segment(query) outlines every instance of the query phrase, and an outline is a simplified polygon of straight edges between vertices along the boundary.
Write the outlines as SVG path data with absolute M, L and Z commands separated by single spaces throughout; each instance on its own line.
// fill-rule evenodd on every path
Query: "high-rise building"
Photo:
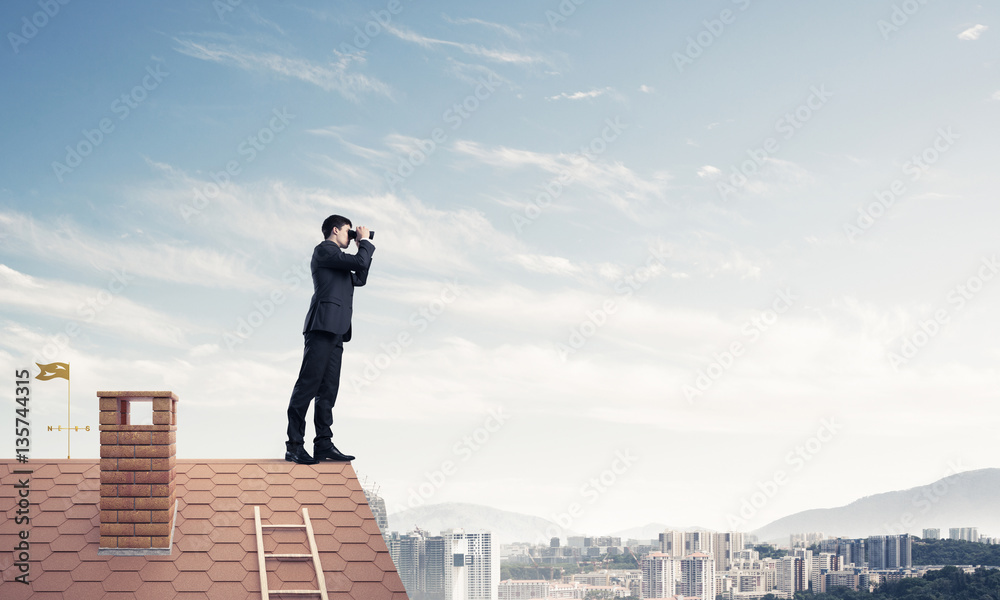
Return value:
M 863 567 L 866 561 L 865 550 L 865 541 L 861 539 L 832 538 L 819 542 L 820 551 L 838 555 L 842 566 L 853 564 L 859 567 Z
M 442 532 L 442 537 L 450 541 L 455 552 L 453 556 L 453 577 L 462 575 L 454 573 L 454 569 L 461 567 L 464 571 L 466 596 L 462 598 L 451 597 L 447 600 L 497 600 L 500 570 L 500 563 L 491 532 L 466 532 L 461 529 L 453 529 Z
M 813 557 L 810 573 L 810 587 L 814 593 L 820 593 L 824 591 L 825 575 L 829 572 L 840 570 L 840 558 L 838 554 L 824 552 L 820 552 L 818 555 Z
M 714 532 L 704 531 L 695 531 L 691 532 L 684 532 L 684 557 L 694 553 L 704 553 L 711 556 L 714 555 L 713 540 L 714 542 Z
M 676 580 L 674 560 L 668 553 L 650 553 L 642 558 L 640 565 L 642 574 L 641 585 L 641 598 L 672 598 L 676 593 Z
M 364 488 L 363 490 L 376 522 L 384 538 L 389 534 L 388 529 L 387 512 L 384 500 L 378 495 L 374 488 Z
M 912 566 L 912 537 L 908 533 L 894 536 L 887 536 L 893 539 L 887 543 L 887 564 L 890 569 L 901 568 L 908 568 Z
M 900 534 L 902 535 L 872 536 L 867 539 L 867 560 L 869 569 L 874 570 L 896 569 L 901 567 L 908 568 L 912 566 L 912 537 L 908 534 Z
M 922 530 L 922 539 L 927 540 L 936 540 L 940 539 L 940 528 L 926 528 Z
M 715 600 L 716 594 L 715 567 L 713 556 L 704 552 L 694 552 L 681 560 L 681 575 L 678 593 L 688 598 L 698 598 L 702 600 Z
M 414 595 L 424 590 L 424 576 L 425 572 L 422 568 L 422 560 L 425 550 L 423 537 L 419 533 L 411 532 L 410 534 L 399 536 L 396 540 L 398 544 L 397 556 L 395 562 L 397 570 L 408 595 Z
M 812 550 L 801 548 L 794 548 L 789 555 L 802 559 L 803 579 L 803 589 L 808 589 L 810 583 L 810 579 L 813 567 L 813 554 Z
M 737 532 L 713 533 L 714 538 L 712 543 L 714 551 L 714 558 L 716 571 L 728 571 L 731 567 L 733 561 L 737 552 L 742 551 L 744 546 L 743 537 L 743 533 Z
M 953 540 L 962 540 L 966 541 L 977 542 L 979 538 L 977 527 L 963 527 L 961 528 L 949 528 L 949 538 Z
M 424 539 L 424 558 L 423 562 L 424 580 L 423 592 L 435 598 L 445 599 L 447 585 L 446 574 L 451 565 L 452 555 L 450 545 L 442 536 L 429 536 Z
M 807 583 L 806 579 L 805 564 L 803 558 L 792 556 L 785 556 L 778 562 L 777 577 L 777 588 L 783 597 L 788 598 L 793 598 L 795 593 L 801 591 L 805 591 Z
M 469 545 L 464 535 L 459 534 L 460 530 L 453 530 L 449 532 L 442 532 L 446 556 L 443 575 L 445 592 L 444 596 L 445 600 L 468 600 L 468 576 L 465 564 Z
M 668 555 L 673 558 L 678 559 L 682 558 L 685 554 L 684 549 L 684 536 L 683 532 L 667 530 L 660 534 L 659 533 L 660 552 Z
M 869 569 L 874 570 L 883 570 L 887 568 L 886 536 L 870 536 L 867 540 L 867 561 Z

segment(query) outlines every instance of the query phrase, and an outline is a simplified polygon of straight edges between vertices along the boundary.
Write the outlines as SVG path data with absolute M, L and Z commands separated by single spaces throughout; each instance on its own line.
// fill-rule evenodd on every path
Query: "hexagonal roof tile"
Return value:
M 224 527 L 215 527 L 209 535 L 209 537 L 215 544 L 234 543 L 238 543 L 246 536 L 239 527 L 229 526 Z
M 171 582 L 175 590 L 179 592 L 189 591 L 194 592 L 205 592 L 212 585 L 212 581 L 204 571 L 186 571 L 178 574 L 178 576 Z
M 185 473 L 189 479 L 214 479 L 215 471 L 207 464 L 193 464 Z
M 117 591 L 130 592 L 134 592 L 143 582 L 139 575 L 135 570 L 130 571 L 116 571 L 109 574 L 102 582 L 104 589 L 109 592 Z
M 65 571 L 45 571 L 38 574 L 31 583 L 31 588 L 36 591 L 42 591 L 63 592 L 70 588 L 74 582 L 70 573 Z
M 232 561 L 237 562 L 241 561 L 243 557 L 248 553 L 240 543 L 217 543 L 209 551 L 209 555 L 214 563 L 219 563 Z
M 207 572 L 210 578 L 215 582 L 226 581 L 242 582 L 247 574 L 246 570 L 243 565 L 237 562 L 217 562 L 212 565 Z
M 89 581 L 100 582 L 107 578 L 111 571 L 106 561 L 96 561 L 94 562 L 83 562 L 73 570 L 72 577 L 75 582 L 82 582 Z
M 156 562 L 150 562 L 142 567 L 139 573 L 142 580 L 146 582 L 168 582 L 173 580 L 178 575 L 179 571 L 174 561 L 158 561 Z
M 206 571 L 213 563 L 213 561 L 207 552 L 185 552 L 178 557 L 175 562 L 176 567 L 180 572 L 195 571 Z
M 137 589 L 134 598 L 154 598 L 159 599 L 174 598 L 176 591 L 170 581 L 145 581 Z
M 70 551 L 66 552 L 53 552 L 46 560 L 46 570 L 53 571 L 73 571 L 81 562 L 77 552 Z
M 253 517 L 255 504 L 265 524 L 302 524 L 302 507 L 308 507 L 331 598 L 368 597 L 404 600 L 403 587 L 350 463 L 297 465 L 280 460 L 177 460 L 176 469 L 178 509 L 172 554 L 160 556 L 109 556 L 96 553 L 100 538 L 100 469 L 95 460 L 73 460 L 33 461 L 31 479 L 32 500 L 37 510 L 32 517 L 32 587 L 22 592 L 15 586 L 9 600 L 73 597 L 81 600 L 144 597 L 229 599 L 259 594 L 257 546 Z M 311 561 L 267 561 L 272 589 L 317 587 Z M 307 545 L 304 530 L 264 529 L 264 546 L 267 551 L 306 552 Z M 0 459 L 0 498 L 15 498 L 7 482 L 19 466 L 13 461 Z M 17 537 L 10 519 L 0 522 L 0 544 L 7 546 Z
M 248 594 L 246 590 L 239 581 L 234 582 L 224 581 L 215 581 L 206 593 L 207 597 L 217 600 L 246 600 Z

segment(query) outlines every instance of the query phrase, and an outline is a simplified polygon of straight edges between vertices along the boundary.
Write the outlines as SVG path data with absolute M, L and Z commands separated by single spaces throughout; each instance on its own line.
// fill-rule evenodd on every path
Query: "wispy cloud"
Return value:
M 384 176 L 374 170 L 358 164 L 350 164 L 325 155 L 312 155 L 311 168 L 327 177 L 334 182 L 343 190 L 369 191 L 385 188 L 385 181 Z
M 352 67 L 365 63 L 362 54 L 344 54 L 334 51 L 335 59 L 325 64 L 315 62 L 305 59 L 285 56 L 272 52 L 257 52 L 243 48 L 233 43 L 225 44 L 210 42 L 201 43 L 188 39 L 175 38 L 177 52 L 199 59 L 234 67 L 251 72 L 269 73 L 300 80 L 317 86 L 328 91 L 336 91 L 346 98 L 357 102 L 359 94 L 374 94 L 392 97 L 392 91 L 388 85 L 374 77 L 351 71 Z
M 306 130 L 309 134 L 326 137 L 332 137 L 336 139 L 348 150 L 353 154 L 359 157 L 370 161 L 381 162 L 392 159 L 393 155 L 389 152 L 382 150 L 377 150 L 356 144 L 347 140 L 344 135 L 346 127 L 329 126 L 324 128 Z
M 516 254 L 511 257 L 511 260 L 528 270 L 537 273 L 557 275 L 574 275 L 581 272 L 581 268 L 564 257 L 538 255 Z
M 67 220 L 56 226 L 41 226 L 30 216 L 12 212 L 0 212 L 0 231 L 4 231 L 8 237 L 7 253 L 31 257 L 48 263 L 90 268 L 102 271 L 121 269 L 144 278 L 214 288 L 253 289 L 265 282 L 249 270 L 244 259 L 233 255 L 227 255 L 215 249 L 190 247 L 184 243 L 155 239 L 137 241 L 88 232 L 86 228 Z
M 245 185 L 231 183 L 213 199 L 203 213 L 186 224 L 187 235 L 196 239 L 237 239 L 239 247 L 253 248 L 247 253 L 247 260 L 264 257 L 276 268 L 299 264 L 320 240 L 318 215 L 345 214 L 356 224 L 378 224 L 379 261 L 387 260 L 402 270 L 435 274 L 478 273 L 482 259 L 501 260 L 509 254 L 524 251 L 512 235 L 499 232 L 481 212 L 466 208 L 444 210 L 427 205 L 412 196 L 402 199 L 391 193 L 373 194 L 370 187 L 361 189 L 365 183 L 373 183 L 371 170 L 356 166 L 355 195 L 318 187 L 303 187 L 286 181 L 269 181 Z M 189 176 L 181 170 L 164 165 L 157 168 L 167 175 L 165 182 L 131 190 L 129 195 L 177 216 L 178 206 L 192 201 L 191 189 L 202 189 L 210 182 Z M 327 170 L 332 177 L 350 178 L 352 171 L 339 169 L 344 164 L 329 158 L 318 161 L 316 169 Z M 275 282 L 253 276 L 244 289 L 267 289 Z M 390 144 L 396 148 L 407 148 L 412 138 L 395 135 Z M 246 268 L 235 271 L 246 278 Z
M 959 39 L 969 41 L 977 40 L 989 27 L 981 24 L 977 24 L 972 27 L 961 32 L 958 36 Z
M 436 39 L 421 35 L 415 32 L 391 25 L 386 25 L 385 30 L 402 40 L 414 43 L 426 48 L 432 48 L 436 46 L 442 46 L 456 48 L 467 54 L 500 63 L 527 65 L 544 62 L 543 58 L 504 49 L 495 49 L 487 48 L 475 44 Z
M 142 306 L 122 296 L 135 275 L 125 270 L 111 277 L 110 289 L 99 288 L 34 277 L 0 264 L 0 304 L 6 307 L 5 312 L 13 310 L 37 316 L 96 328 L 126 339 L 148 341 L 167 346 L 180 347 L 184 340 L 183 331 L 193 331 L 192 327 L 160 312 Z
M 534 167 L 560 177 L 570 185 L 578 185 L 583 189 L 596 191 L 630 218 L 638 219 L 634 204 L 662 197 L 666 189 L 669 177 L 666 173 L 658 172 L 650 179 L 645 179 L 621 163 L 608 161 L 592 160 L 583 154 L 543 153 L 502 146 L 488 148 L 476 142 L 459 139 L 453 147 L 456 152 L 472 157 L 484 164 L 501 168 L 511 169 Z
M 556 95 L 545 98 L 550 101 L 559 100 L 579 100 L 596 98 L 607 94 L 620 100 L 622 96 L 611 87 L 604 87 L 606 88 L 594 89 L 586 92 L 582 91 L 571 93 L 564 92 Z
M 475 18 L 452 18 L 447 15 L 442 15 L 446 22 L 458 25 L 479 25 L 499 32 L 513 39 L 518 40 L 522 39 L 523 35 L 513 28 L 509 26 L 497 23 L 490 22 Z

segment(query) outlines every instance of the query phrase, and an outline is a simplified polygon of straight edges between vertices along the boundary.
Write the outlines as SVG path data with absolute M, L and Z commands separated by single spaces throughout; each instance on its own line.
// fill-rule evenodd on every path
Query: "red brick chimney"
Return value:
M 97 391 L 100 403 L 101 481 L 99 554 L 170 554 L 176 510 L 175 484 L 176 462 L 177 396 L 169 391 Z M 130 423 L 131 404 L 137 402 L 152 402 L 153 425 L 134 425 Z

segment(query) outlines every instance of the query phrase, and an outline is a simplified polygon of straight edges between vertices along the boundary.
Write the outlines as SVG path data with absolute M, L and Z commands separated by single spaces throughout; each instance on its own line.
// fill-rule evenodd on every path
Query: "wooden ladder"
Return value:
M 263 600 L 269 600 L 269 594 L 282 595 L 318 595 L 324 600 L 329 600 L 326 587 L 325 580 L 307 507 L 302 508 L 303 519 L 304 523 L 300 525 L 289 524 L 279 525 L 263 525 L 261 521 L 259 506 L 254 506 L 254 512 L 261 591 Z M 302 560 L 311 559 L 316 572 L 316 576 L 319 586 L 318 590 L 295 590 L 291 589 L 275 590 L 269 590 L 267 580 L 266 559 L 281 559 Z M 264 552 L 263 537 L 264 528 L 273 529 L 302 529 L 306 530 L 310 554 L 268 554 Z

